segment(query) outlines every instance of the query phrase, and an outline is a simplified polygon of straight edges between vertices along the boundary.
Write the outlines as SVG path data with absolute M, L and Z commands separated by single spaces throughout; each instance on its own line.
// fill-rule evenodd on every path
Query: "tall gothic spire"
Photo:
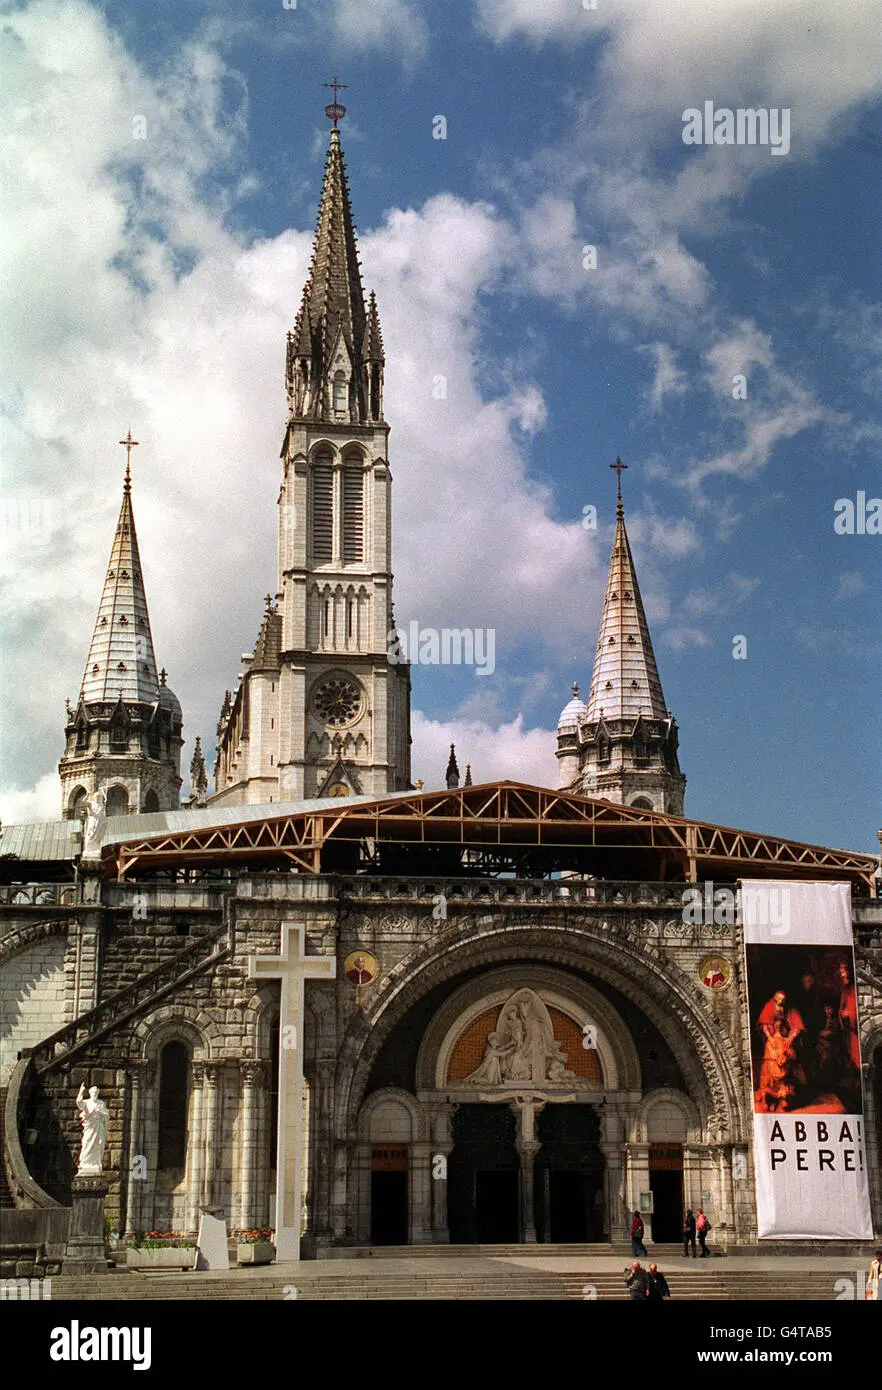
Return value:
M 679 767 L 677 722 L 666 707 L 627 534 L 621 491 L 621 474 L 626 468 L 619 458 L 612 467 L 618 474 L 616 528 L 587 706 L 580 701 L 577 684 L 558 722 L 556 755 L 559 763 L 559 784 L 590 796 L 682 816 L 686 780 Z
M 128 450 L 122 502 L 76 708 L 67 703 L 64 752 L 59 763 L 64 818 L 78 818 L 90 793 L 103 792 L 108 816 L 173 809 L 179 805 L 182 715 L 179 701 L 167 684 L 165 671 L 157 672 L 132 503 L 130 456 L 137 443 L 129 433 L 120 443 Z
M 87 702 L 115 699 L 122 695 L 123 700 L 153 703 L 159 696 L 159 681 L 150 625 L 132 504 L 130 471 L 127 463 L 122 502 L 80 691 L 80 698 Z
M 375 297 L 372 293 L 366 309 L 349 190 L 338 128 L 331 130 L 309 274 L 294 327 L 288 338 L 286 380 L 291 414 L 302 418 L 335 419 L 343 415 L 357 424 L 381 419 L 381 369 L 385 359 Z
M 593 722 L 603 716 L 607 719 L 633 718 L 639 715 L 661 719 L 667 718 L 667 711 L 626 530 L 621 493 L 621 478 L 619 473 L 616 528 L 594 662 L 586 719 Z M 618 469 L 627 467 L 617 460 Z

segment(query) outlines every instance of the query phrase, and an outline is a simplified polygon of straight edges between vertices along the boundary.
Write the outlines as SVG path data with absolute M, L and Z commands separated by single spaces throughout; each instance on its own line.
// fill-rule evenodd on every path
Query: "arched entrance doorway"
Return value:
M 595 1110 L 591 1105 L 548 1104 L 539 1114 L 536 1132 L 537 1140 L 542 1146 L 535 1160 L 535 1205 L 537 1238 L 544 1243 L 591 1243 L 603 1240 L 603 1199 L 605 1163 L 600 1149 L 601 1125 Z
M 451 1243 L 470 1244 L 514 1243 L 520 1241 L 519 1196 L 519 1160 L 516 1148 L 516 1119 L 510 1108 L 503 1104 L 463 1104 L 458 1107 L 452 1122 L 453 1147 L 448 1165 L 448 1221 Z

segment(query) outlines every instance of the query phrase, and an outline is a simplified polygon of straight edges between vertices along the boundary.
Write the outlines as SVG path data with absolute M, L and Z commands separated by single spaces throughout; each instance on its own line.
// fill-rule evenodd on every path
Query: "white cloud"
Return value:
M 356 51 L 397 49 L 406 61 L 412 61 L 424 56 L 428 43 L 428 29 L 416 6 L 405 0 L 334 0 L 334 26 L 337 38 Z M 345 102 L 345 91 L 341 97 Z
M 848 571 L 839 575 L 834 596 L 837 601 L 846 601 L 865 592 L 867 587 L 866 581 L 862 574 L 856 571 Z
M 521 36 L 535 43 L 552 40 L 570 47 L 600 31 L 606 36 L 597 76 L 607 101 L 602 125 L 603 135 L 634 130 L 634 120 L 642 120 L 647 138 L 657 141 L 681 140 L 681 110 L 707 99 L 724 104 L 791 106 L 795 156 L 803 154 L 831 131 L 840 116 L 882 88 L 878 54 L 879 9 L 876 0 L 854 0 L 845 6 L 818 0 L 704 0 L 699 6 L 686 0 L 655 4 L 642 0 L 599 0 L 595 10 L 585 10 L 574 0 L 475 0 L 477 23 L 498 43 Z M 768 166 L 768 151 L 727 151 L 754 162 L 760 153 Z
M 663 631 L 661 639 L 666 646 L 677 652 L 685 651 L 691 648 L 709 646 L 711 642 L 709 635 L 701 628 L 686 626 L 672 626 Z
M 687 374 L 677 366 L 677 353 L 669 344 L 659 341 L 641 346 L 641 351 L 651 355 L 654 363 L 654 377 L 647 393 L 650 404 L 653 411 L 659 411 L 668 395 L 678 396 L 685 394 L 689 389 Z
M 167 76 L 155 82 L 139 69 L 98 12 L 77 0 L 38 4 L 7 17 L 5 158 L 16 202 L 7 221 L 8 408 L 2 435 L 9 490 L 17 506 L 54 505 L 52 541 L 18 533 L 2 596 L 6 650 L 5 771 L 13 785 L 44 774 L 60 755 L 65 696 L 76 699 L 120 500 L 123 457 L 117 443 L 130 425 L 141 444 L 133 456 L 135 510 L 157 655 L 185 709 L 185 766 L 197 732 L 208 750 L 224 688 L 235 683 L 239 655 L 254 643 L 265 591 L 275 591 L 278 458 L 284 421 L 283 366 L 285 333 L 294 318 L 309 260 L 312 228 L 249 245 L 224 227 L 224 202 L 204 194 L 217 168 L 237 179 L 244 98 L 234 83 L 232 117 L 222 99 L 230 74 L 214 52 L 192 44 Z M 431 625 L 495 627 L 500 670 L 524 640 L 558 653 L 593 641 L 605 562 L 580 520 L 554 521 L 550 493 L 528 478 L 525 438 L 544 426 L 543 394 L 524 372 L 494 389 L 479 357 L 479 297 L 493 288 L 513 256 L 513 230 L 492 208 L 441 194 L 419 209 L 395 210 L 360 242 L 369 285 L 377 290 L 388 356 L 386 410 L 391 423 L 397 615 Z M 133 139 L 132 115 L 146 115 L 148 139 Z M 433 382 L 446 376 L 447 399 L 435 399 Z M 581 594 L 562 617 L 560 594 Z
M 8 788 L 0 792 L 0 819 L 6 825 L 61 820 L 61 795 L 58 775 L 53 772 L 41 776 L 33 789 L 23 789 L 16 787 Z
M 535 42 L 558 39 L 571 44 L 596 28 L 597 11 L 581 5 L 579 0 L 476 0 L 478 22 L 483 31 L 496 41 L 505 41 L 516 35 L 522 35 Z
M 457 760 L 462 781 L 470 763 L 474 783 L 504 780 L 521 781 L 540 786 L 555 787 L 558 781 L 554 731 L 540 728 L 524 729 L 522 715 L 507 723 L 491 724 L 482 720 L 459 718 L 442 721 L 431 720 L 418 710 L 414 710 L 412 723 L 414 761 L 413 776 L 423 780 L 428 791 L 443 787 L 451 742 L 455 744 Z

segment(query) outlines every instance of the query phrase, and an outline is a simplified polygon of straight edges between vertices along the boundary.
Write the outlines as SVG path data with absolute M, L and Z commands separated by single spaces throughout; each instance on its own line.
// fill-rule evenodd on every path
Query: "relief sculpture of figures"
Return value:
M 552 1021 L 547 1008 L 539 996 L 532 990 L 520 989 L 509 999 L 500 1012 L 496 1028 L 489 1033 L 483 1059 L 479 1067 L 462 1081 L 463 1085 L 495 1086 L 509 1083 L 558 1084 L 575 1079 L 575 1073 L 566 1069 L 567 1055 L 555 1040 Z

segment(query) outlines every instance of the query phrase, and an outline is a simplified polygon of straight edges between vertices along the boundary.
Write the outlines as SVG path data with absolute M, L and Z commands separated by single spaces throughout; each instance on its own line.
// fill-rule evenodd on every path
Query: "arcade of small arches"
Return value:
M 132 808 L 129 788 L 118 782 L 111 782 L 106 791 L 105 813 L 108 817 L 128 815 Z M 83 819 L 86 814 L 86 804 L 89 792 L 81 783 L 73 788 L 68 798 L 68 819 Z M 157 792 L 151 787 L 144 792 L 142 805 L 138 808 L 143 813 L 154 813 L 160 811 L 160 801 Z

